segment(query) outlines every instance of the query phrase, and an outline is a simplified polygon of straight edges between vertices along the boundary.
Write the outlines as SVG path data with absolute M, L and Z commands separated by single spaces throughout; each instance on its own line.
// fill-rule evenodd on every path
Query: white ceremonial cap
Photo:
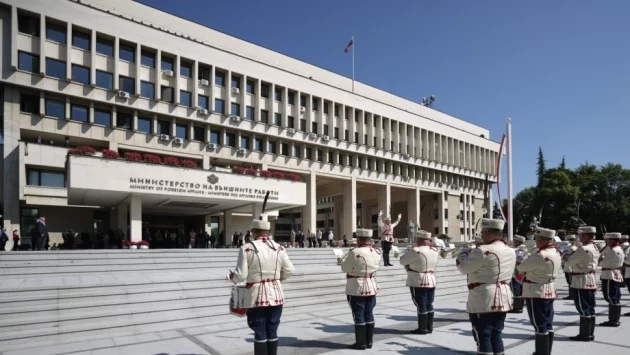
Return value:
M 373 232 L 371 229 L 358 229 L 357 228 L 356 233 L 357 238 L 372 238 Z
M 383 217 L 383 220 L 391 220 L 391 216 L 387 215 Z
M 565 240 L 575 240 L 576 238 L 576 236 L 574 235 L 567 235 L 565 238 Z
M 416 237 L 416 239 L 431 239 L 432 234 L 426 231 L 419 229 L 418 229 Z
M 578 234 L 595 234 L 596 232 L 596 227 L 590 226 L 584 226 L 578 228 Z
M 526 240 L 526 238 L 522 236 L 518 235 L 515 235 L 514 238 L 515 241 L 525 242 Z
M 621 238 L 620 239 L 624 240 L 629 239 L 629 236 L 627 235 L 621 235 Z
M 541 228 L 537 228 L 534 235 L 537 237 L 541 237 L 549 239 L 553 239 L 556 234 L 556 231 L 551 229 Z
M 251 224 L 251 228 L 249 229 L 252 229 L 268 231 L 270 230 L 270 222 L 262 220 L 254 219 Z
M 505 224 L 504 220 L 493 219 L 483 218 L 481 221 L 481 225 L 483 229 L 490 229 L 503 230 Z
M 621 239 L 621 233 L 606 233 L 604 237 L 604 239 Z

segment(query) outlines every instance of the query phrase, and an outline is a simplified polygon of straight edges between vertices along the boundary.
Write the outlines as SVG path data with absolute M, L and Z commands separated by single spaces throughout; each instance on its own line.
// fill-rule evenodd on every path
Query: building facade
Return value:
M 489 139 L 489 130 L 358 82 L 339 75 L 130 0 L 50 0 L 0 0 L 2 54 L 0 91 L 3 117 L 2 194 L 2 219 L 6 230 L 19 229 L 23 235 L 37 217 L 46 216 L 51 233 L 57 235 L 67 228 L 79 230 L 124 229 L 137 241 L 143 227 L 220 230 L 227 236 L 246 229 L 248 221 L 261 203 L 236 196 L 227 201 L 209 195 L 163 194 L 150 190 L 130 190 L 128 181 L 117 190 L 106 182 L 129 169 L 140 172 L 138 179 L 176 180 L 180 176 L 197 179 L 186 183 L 203 184 L 199 172 L 231 175 L 250 189 L 262 190 L 267 182 L 282 191 L 301 195 L 268 206 L 268 214 L 274 221 L 277 237 L 287 237 L 291 229 L 332 229 L 338 238 L 360 227 L 374 226 L 378 210 L 403 219 L 395 233 L 405 235 L 409 220 L 431 232 L 448 234 L 456 240 L 470 240 L 489 200 L 485 202 L 487 186 L 497 181 L 495 173 L 499 144 Z M 96 163 L 101 174 L 92 177 L 90 186 L 79 185 L 69 173 L 89 158 L 67 157 L 69 149 L 86 146 L 96 148 L 98 161 L 116 152 L 126 160 Z M 303 182 L 266 180 L 239 180 L 241 173 L 299 176 Z M 165 163 L 169 157 L 193 163 L 190 169 L 150 165 L 155 156 Z M 106 193 L 97 193 L 99 185 L 110 186 Z

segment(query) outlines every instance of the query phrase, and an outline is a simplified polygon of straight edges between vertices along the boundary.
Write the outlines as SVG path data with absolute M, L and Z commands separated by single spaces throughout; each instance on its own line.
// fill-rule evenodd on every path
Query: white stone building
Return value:
M 268 205 L 268 218 L 279 218 L 275 224 L 277 238 L 287 237 L 291 228 L 332 229 L 338 238 L 359 226 L 374 226 L 379 208 L 394 216 L 401 212 L 404 220 L 395 232 L 405 236 L 408 219 L 434 233 L 446 233 L 458 240 L 472 239 L 476 222 L 483 213 L 486 184 L 496 182 L 495 170 L 499 144 L 489 139 L 489 130 L 358 82 L 353 92 L 351 79 L 130 0 L 0 0 L 0 24 L 2 51 L 0 91 L 3 128 L 0 201 L 3 224 L 9 233 L 16 228 L 24 235 L 37 217 L 46 215 L 51 236 L 57 238 L 66 227 L 78 232 L 124 228 L 138 241 L 143 228 L 222 229 L 228 236 L 237 231 L 245 231 L 252 212 L 260 211 L 260 196 L 220 196 L 193 190 L 215 174 L 222 183 L 258 191 L 273 188 L 278 197 Z M 95 157 L 66 157 L 68 148 L 79 146 L 130 153 L 170 156 L 193 161 L 200 169 L 189 169 Z M 228 173 L 234 166 L 298 174 L 304 182 L 248 177 Z M 139 185 L 160 186 L 157 180 L 178 181 L 194 187 L 189 191 L 148 189 Z

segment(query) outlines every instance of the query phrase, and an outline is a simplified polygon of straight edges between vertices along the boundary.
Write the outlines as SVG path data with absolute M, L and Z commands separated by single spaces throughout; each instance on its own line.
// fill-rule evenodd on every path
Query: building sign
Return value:
M 251 199 L 264 200 L 267 191 L 270 191 L 268 200 L 279 200 L 279 194 L 277 190 L 269 189 L 265 189 L 261 180 L 260 187 L 253 188 L 251 187 L 242 187 L 220 183 L 218 178 L 214 173 L 207 178 L 208 182 L 200 183 L 187 180 L 172 180 L 137 177 L 130 177 L 128 182 L 130 191 L 140 191 L 177 194 L 205 196 L 213 196 L 226 198 Z

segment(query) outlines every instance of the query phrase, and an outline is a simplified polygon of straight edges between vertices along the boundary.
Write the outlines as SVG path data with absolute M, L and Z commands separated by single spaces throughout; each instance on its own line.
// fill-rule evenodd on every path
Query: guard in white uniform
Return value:
M 595 317 L 595 308 L 596 304 L 595 297 L 595 293 L 597 289 L 597 282 L 595 274 L 598 264 L 598 260 L 600 255 L 599 250 L 593 242 L 597 228 L 590 226 L 585 226 L 578 229 L 578 233 L 580 240 L 580 246 L 566 257 L 565 264 L 571 267 L 572 273 L 571 288 L 575 289 L 576 296 L 574 302 L 577 310 L 580 315 L 580 319 L 579 334 L 569 339 L 576 341 L 594 341 Z
M 477 343 L 477 354 L 504 354 L 504 347 L 502 337 L 506 315 L 512 308 L 513 296 L 510 286 L 510 281 L 514 271 L 516 260 L 515 252 L 502 239 L 505 221 L 483 218 L 481 222 L 482 230 L 481 232 L 484 244 L 474 249 L 462 249 L 457 259 L 457 266 L 460 272 L 467 275 L 469 293 L 468 297 L 467 308 L 473 327 L 473 335 Z
M 565 276 L 566 281 L 569 286 L 569 295 L 563 298 L 565 300 L 571 300 L 575 299 L 575 289 L 570 287 L 572 278 L 571 273 L 571 268 L 565 261 L 565 257 L 574 252 L 577 248 L 575 241 L 577 237 L 574 235 L 569 235 L 565 237 L 565 240 L 570 242 L 571 244 L 563 254 L 562 265 L 563 263 L 563 269 Z
M 621 270 L 623 266 L 625 256 L 620 243 L 621 233 L 606 233 L 604 238 L 608 246 L 603 249 L 600 255 L 599 262 L 602 272 L 600 278 L 602 282 L 602 289 L 604 298 L 609 305 L 609 317 L 608 321 L 599 324 L 600 326 L 613 327 L 618 327 L 620 324 L 621 306 L 620 302 L 621 296 L 621 287 L 624 281 Z
M 230 279 L 235 283 L 246 282 L 245 308 L 247 308 L 247 324 L 254 332 L 254 355 L 276 355 L 278 347 L 278 337 L 277 330 L 279 326 L 283 307 L 285 301 L 281 282 L 286 280 L 294 273 L 294 267 L 283 247 L 268 239 L 270 228 L 270 222 L 261 220 L 252 220 L 251 230 L 253 241 L 244 245 L 240 248 L 236 267 L 234 271 L 230 273 Z
M 427 334 L 432 333 L 433 329 L 434 310 L 433 305 L 436 283 L 435 271 L 438 263 L 438 249 L 431 245 L 431 233 L 419 229 L 416 234 L 416 245 L 406 250 L 400 259 L 400 263 L 404 266 L 407 272 L 407 277 L 406 286 L 410 287 L 411 295 L 413 301 L 417 309 L 418 319 L 418 329 L 411 332 L 414 334 Z
M 388 216 L 382 219 L 383 213 L 382 209 L 378 216 L 378 225 L 380 230 L 381 236 L 381 242 L 383 253 L 383 258 L 384 266 L 393 266 L 390 262 L 389 258 L 389 254 L 392 246 L 394 242 L 394 229 L 400 222 L 401 218 L 401 214 L 398 214 L 397 222 L 391 223 L 391 218 Z
M 513 242 L 513 247 L 517 256 L 516 261 L 516 267 L 514 271 L 514 274 L 511 280 L 511 285 L 514 296 L 513 307 L 512 311 L 509 313 L 523 313 L 523 308 L 524 302 L 521 296 L 523 287 L 522 283 L 522 275 L 518 275 L 516 271 L 520 268 L 518 268 L 519 264 L 524 261 L 527 250 L 526 246 L 523 244 L 526 240 L 526 238 L 519 235 L 515 235 Z
M 561 253 L 552 242 L 557 231 L 549 229 L 539 228 L 534 233 L 537 248 L 537 252 L 522 262 L 519 267 L 519 271 L 524 273 L 522 297 L 526 300 L 529 319 L 535 330 L 535 355 L 547 355 L 551 354 L 554 335 L 553 323 L 554 313 L 554 301 L 557 295 L 555 280 L 561 269 Z
M 378 249 L 374 248 L 372 242 L 372 230 L 366 229 L 359 229 L 356 231 L 357 241 L 357 247 L 350 250 L 341 266 L 342 271 L 347 275 L 346 293 L 348 302 L 351 308 L 353 316 L 355 331 L 355 343 L 349 347 L 352 349 L 363 350 L 372 348 L 374 329 L 375 324 L 374 319 L 373 310 L 376 304 L 376 295 L 380 290 L 375 277 L 380 265 L 381 253 Z
M 628 255 L 630 250 L 629 236 L 627 235 L 622 235 L 620 241 L 622 249 L 623 249 L 624 255 Z M 624 281 L 626 278 L 626 269 L 624 266 L 622 269 L 622 274 L 624 278 Z M 630 290 L 630 282 L 626 282 L 626 287 L 627 285 L 629 292 Z

